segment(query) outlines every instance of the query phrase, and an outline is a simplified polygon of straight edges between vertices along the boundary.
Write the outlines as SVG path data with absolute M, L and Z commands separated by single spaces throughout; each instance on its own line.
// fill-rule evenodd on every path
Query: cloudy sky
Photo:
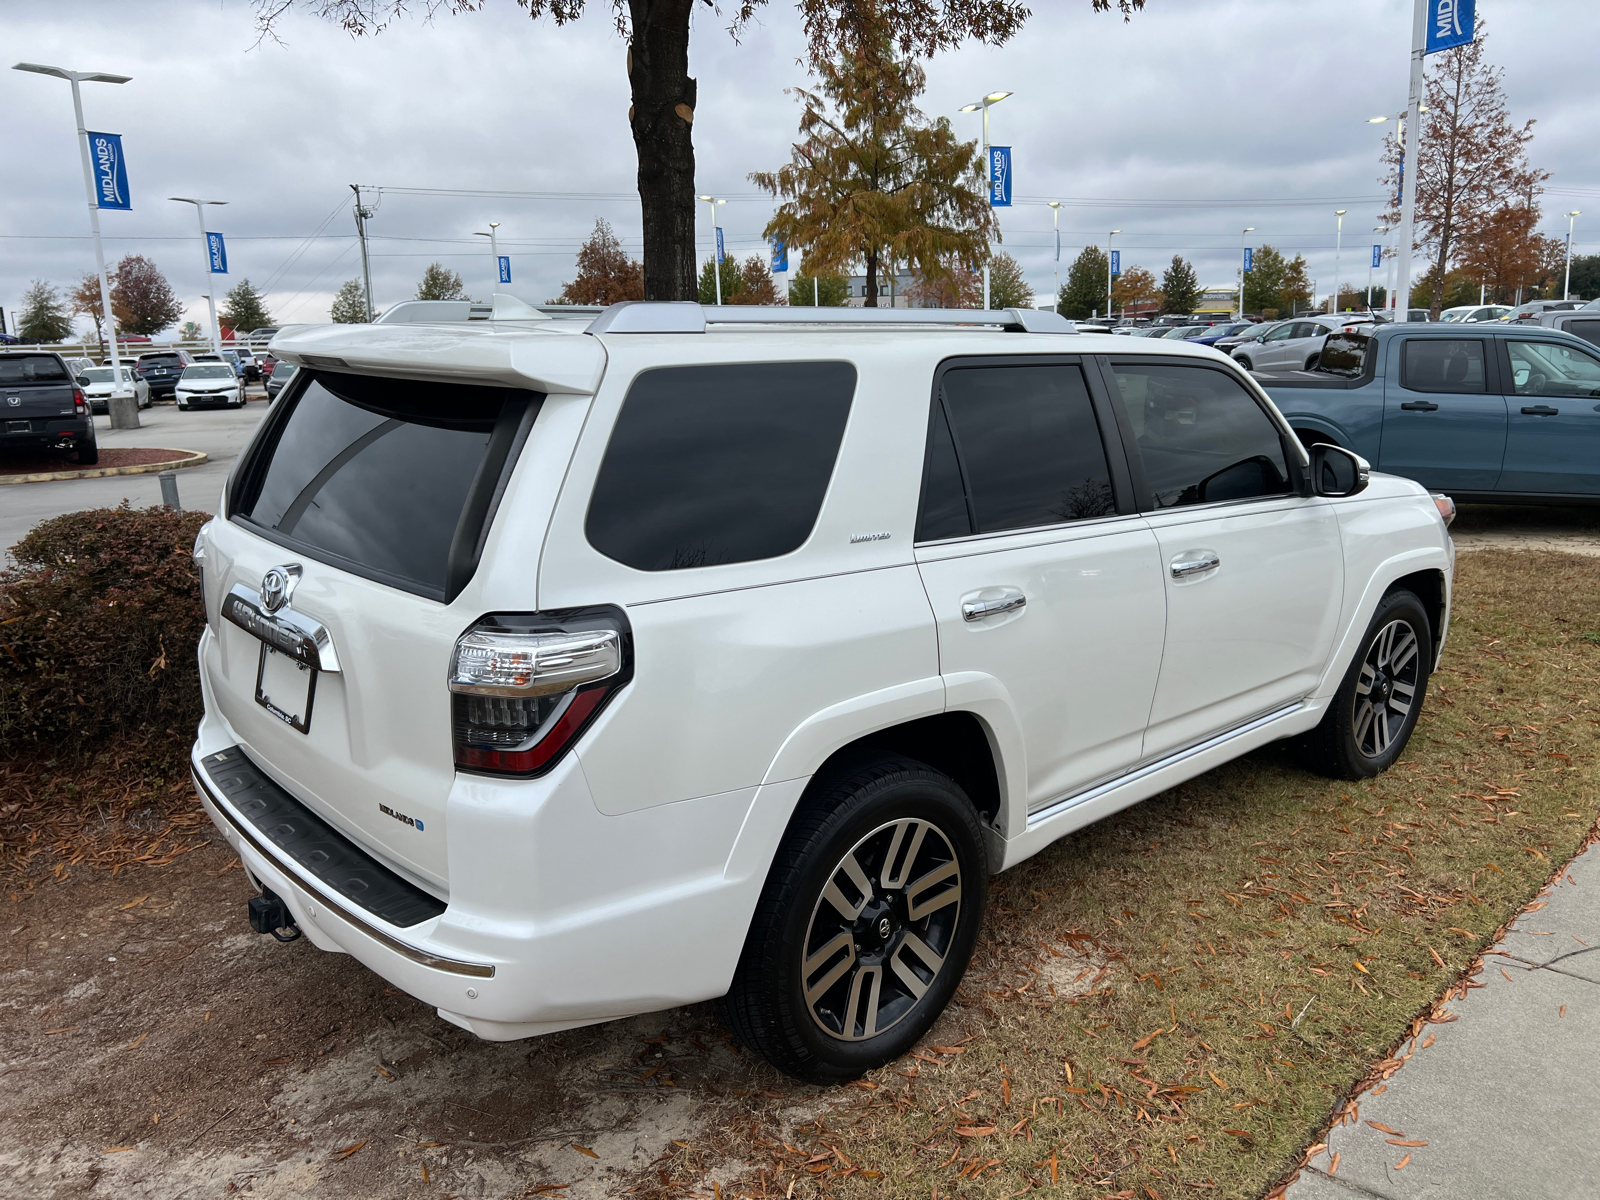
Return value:
M 438 259 L 462 274 L 476 295 L 491 291 L 492 264 L 478 231 L 497 219 L 518 295 L 539 303 L 571 277 L 574 252 L 598 215 L 610 221 L 633 254 L 641 247 L 623 49 L 603 0 L 574 26 L 532 21 L 512 0 L 487 0 L 474 15 L 403 18 L 380 36 L 355 40 L 307 10 L 289 13 L 275 43 L 258 44 L 249 0 L 164 0 L 160 5 L 74 0 L 71 4 L 7 6 L 5 43 L 10 58 L 133 76 L 129 85 L 84 85 L 88 128 L 123 133 L 134 210 L 102 214 L 108 258 L 140 252 L 165 270 L 194 319 L 206 323 L 202 254 L 191 208 L 165 197 L 200 194 L 230 202 L 207 219 L 228 237 L 230 274 L 219 285 L 250 277 L 281 321 L 326 321 L 333 291 L 360 272 L 349 184 L 384 188 L 370 230 L 377 306 L 410 297 L 426 264 Z M 923 108 L 976 139 L 980 121 L 956 110 L 990 90 L 1016 93 L 992 110 L 993 142 L 1013 145 L 1017 205 L 1002 215 L 1005 242 L 1041 293 L 1052 288 L 1051 198 L 1061 200 L 1062 263 L 1116 227 L 1124 264 L 1160 269 L 1178 252 L 1192 259 L 1207 285 L 1232 281 L 1242 226 L 1255 225 L 1250 241 L 1304 254 L 1324 293 L 1335 275 L 1335 208 L 1346 208 L 1341 278 L 1363 284 L 1380 197 L 1378 155 L 1382 130 L 1365 119 L 1404 107 L 1411 0 L 1155 0 L 1131 22 L 1091 13 L 1089 0 L 1037 0 L 1025 32 L 1005 48 L 970 47 L 931 61 Z M 1593 0 L 1477 0 L 1516 120 L 1538 119 L 1532 159 L 1551 174 L 1543 227 L 1564 236 L 1566 210 L 1579 208 L 1575 253 L 1600 252 L 1600 91 L 1594 87 L 1593 50 L 1600 42 L 1600 5 Z M 731 250 L 754 253 L 772 205 L 745 178 L 785 160 L 798 113 L 785 88 L 806 82 L 793 6 L 775 0 L 738 45 L 707 9 L 690 43 L 700 99 L 695 128 L 699 191 L 729 196 L 722 220 Z M 66 285 L 94 267 L 67 84 L 56 79 L 0 70 L 0 299 L 9 319 L 31 278 Z M 702 205 L 702 251 L 712 244 Z

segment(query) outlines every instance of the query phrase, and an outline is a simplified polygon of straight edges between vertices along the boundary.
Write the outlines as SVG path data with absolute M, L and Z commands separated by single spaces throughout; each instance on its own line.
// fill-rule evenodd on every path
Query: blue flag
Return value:
M 1055 261 L 1059 263 L 1061 256 L 1061 241 L 1058 229 L 1055 234 Z
M 771 270 L 775 273 L 786 273 L 789 269 L 786 243 L 781 239 L 772 239 Z
M 1425 55 L 1450 49 L 1473 41 L 1475 33 L 1475 0 L 1428 0 Z
M 1382 250 L 1382 245 L 1373 245 L 1372 250 L 1372 255 L 1371 265 L 1374 270 L 1381 266 Z
M 103 210 L 131 210 L 131 202 L 120 134 L 88 132 L 91 163 L 94 176 L 97 207 Z
M 206 236 L 208 255 L 211 274 L 227 274 L 228 270 L 224 236 L 215 232 L 208 232 Z
M 1248 273 L 1253 271 L 1253 248 L 1245 247 L 1243 254 L 1243 271 Z
M 1121 272 L 1120 267 L 1120 250 L 1112 250 L 1110 256 L 1110 272 L 1112 276 L 1120 276 Z
M 498 262 L 499 282 L 507 284 L 512 283 L 510 260 L 509 256 L 498 256 Z
M 715 229 L 716 255 L 716 260 L 719 265 L 724 264 L 724 244 L 723 229 L 718 225 Z
M 1008 207 L 1012 205 L 1012 163 L 1010 146 L 989 146 L 988 154 L 989 201 L 992 207 Z

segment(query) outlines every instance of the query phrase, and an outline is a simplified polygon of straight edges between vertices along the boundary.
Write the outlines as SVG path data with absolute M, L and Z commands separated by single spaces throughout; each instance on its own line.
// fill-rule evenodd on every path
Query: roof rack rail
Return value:
M 586 333 L 704 333 L 709 325 L 779 324 L 786 325 L 998 327 L 1010 332 L 1077 334 L 1074 324 L 1053 311 L 1018 308 L 995 310 L 932 309 L 895 309 L 787 306 L 705 306 L 694 302 L 624 301 L 609 306 L 589 326 Z

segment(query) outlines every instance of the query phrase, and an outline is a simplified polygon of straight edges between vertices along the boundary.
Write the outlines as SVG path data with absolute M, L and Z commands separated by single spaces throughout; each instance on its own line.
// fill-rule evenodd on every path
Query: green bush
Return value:
M 138 733 L 162 740 L 189 738 L 201 714 L 201 697 L 194 651 L 205 622 L 198 571 L 191 557 L 193 543 L 207 513 L 174 513 L 161 507 L 135 511 L 124 506 L 68 514 L 40 523 L 10 551 L 16 564 L 0 573 L 0 745 L 10 752 L 32 742 L 91 750 L 95 740 L 119 733 Z

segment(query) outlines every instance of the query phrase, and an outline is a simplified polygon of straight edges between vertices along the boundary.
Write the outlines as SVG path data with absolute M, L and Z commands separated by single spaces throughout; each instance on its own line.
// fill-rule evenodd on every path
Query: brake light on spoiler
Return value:
M 622 610 L 609 605 L 530 614 L 492 614 L 481 619 L 456 641 L 449 674 L 455 763 L 459 769 L 495 775 L 537 776 L 550 770 L 632 675 L 631 629 Z

